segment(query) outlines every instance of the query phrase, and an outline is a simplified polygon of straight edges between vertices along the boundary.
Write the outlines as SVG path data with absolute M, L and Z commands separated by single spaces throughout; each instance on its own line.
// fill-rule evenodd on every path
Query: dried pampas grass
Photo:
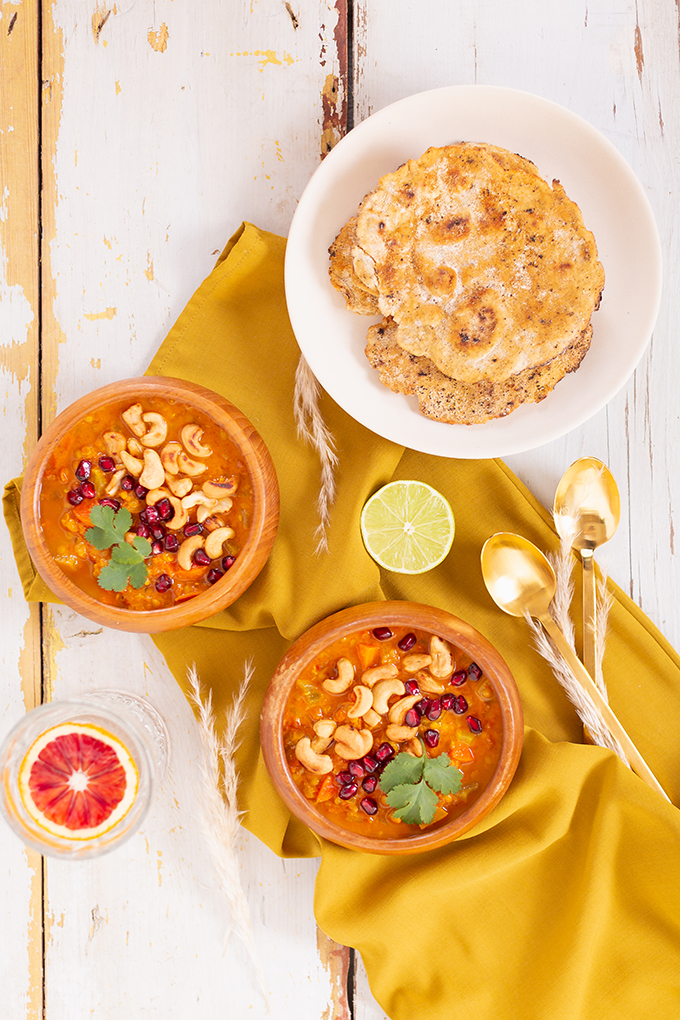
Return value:
M 204 753 L 200 766 L 202 831 L 213 860 L 220 886 L 229 903 L 233 926 L 246 947 L 255 971 L 260 989 L 267 1003 L 263 972 L 258 957 L 251 927 L 248 902 L 240 880 L 240 865 L 234 846 L 243 813 L 238 807 L 238 777 L 236 769 L 235 754 L 240 744 L 239 732 L 245 717 L 245 698 L 253 673 L 252 662 L 245 665 L 243 678 L 230 707 L 225 713 L 223 736 L 217 734 L 211 692 L 204 696 L 194 667 L 188 670 L 189 694 L 197 709 Z
M 318 453 L 321 463 L 321 484 L 317 504 L 320 521 L 315 533 L 317 553 L 328 551 L 327 529 L 330 522 L 330 511 L 336 495 L 335 471 L 338 461 L 333 436 L 323 420 L 319 407 L 320 386 L 303 356 L 301 356 L 296 371 L 294 397 L 294 412 L 298 436 L 310 444 Z

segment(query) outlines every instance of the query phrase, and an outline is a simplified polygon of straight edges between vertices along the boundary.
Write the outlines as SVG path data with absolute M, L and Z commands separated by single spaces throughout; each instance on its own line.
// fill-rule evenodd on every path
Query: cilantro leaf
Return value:
M 428 824 L 434 817 L 438 802 L 437 796 L 423 780 L 415 784 L 406 784 L 395 786 L 387 795 L 387 802 L 394 810 L 394 815 L 405 823 L 416 825 Z
M 453 794 L 460 791 L 462 783 L 462 774 L 458 768 L 453 766 L 447 754 L 441 754 L 432 758 L 425 758 L 423 777 L 426 783 L 433 789 L 444 794 Z
M 126 533 L 131 526 L 132 518 L 130 511 L 123 507 L 116 510 L 109 506 L 94 505 L 90 512 L 90 521 L 93 526 L 85 532 L 85 540 L 99 550 L 103 550 L 123 541 Z
M 380 779 L 380 788 L 386 793 L 401 784 L 414 784 L 420 781 L 423 775 L 424 757 L 417 758 L 405 752 L 401 752 L 390 762 L 385 766 Z

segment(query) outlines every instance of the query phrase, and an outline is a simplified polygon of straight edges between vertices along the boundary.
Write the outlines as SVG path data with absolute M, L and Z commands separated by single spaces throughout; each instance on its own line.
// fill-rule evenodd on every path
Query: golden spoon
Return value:
M 556 580 L 553 568 L 539 549 L 529 541 L 515 534 L 498 533 L 487 540 L 481 552 L 482 575 L 489 593 L 498 606 L 509 615 L 521 617 L 527 614 L 541 623 L 583 689 L 589 694 L 613 737 L 617 739 L 635 773 L 665 798 L 669 799 L 591 677 L 575 654 L 549 612 L 549 606 L 555 592 Z
M 596 606 L 596 578 L 594 568 L 594 550 L 614 536 L 620 520 L 620 499 L 616 482 L 607 467 L 596 458 L 586 457 L 575 461 L 565 473 L 559 483 L 555 494 L 553 510 L 556 527 L 560 536 L 564 538 L 565 515 L 577 521 L 578 531 L 571 545 L 580 552 L 582 564 L 583 615 L 583 662 L 587 671 L 602 687 L 599 666 Z

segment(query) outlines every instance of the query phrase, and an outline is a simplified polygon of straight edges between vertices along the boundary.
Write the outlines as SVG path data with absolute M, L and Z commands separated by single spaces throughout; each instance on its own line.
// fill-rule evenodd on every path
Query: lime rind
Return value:
M 450 550 L 455 530 L 454 518 L 450 506 L 441 494 L 426 483 L 414 481 L 395 481 L 381 488 L 365 503 L 361 518 L 362 537 L 367 551 L 380 566 L 397 573 L 416 574 L 432 569 L 444 560 Z

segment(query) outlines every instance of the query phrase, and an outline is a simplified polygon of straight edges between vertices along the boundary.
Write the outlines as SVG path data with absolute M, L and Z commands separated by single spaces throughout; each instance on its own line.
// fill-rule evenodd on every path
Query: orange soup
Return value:
M 60 569 L 83 591 L 103 603 L 134 610 L 150 610 L 167 607 L 192 598 L 219 581 L 234 564 L 246 540 L 253 516 L 253 491 L 249 472 L 237 446 L 215 422 L 185 404 L 159 397 L 146 397 L 139 403 L 122 402 L 107 404 L 88 416 L 61 439 L 50 458 L 43 476 L 40 495 L 41 525 L 50 551 Z M 107 590 L 100 575 L 112 558 L 112 549 L 92 545 L 93 507 L 110 507 L 115 519 L 121 509 L 130 513 L 130 524 L 122 540 L 132 546 L 137 537 L 146 540 L 142 583 L 127 583 L 122 590 Z
M 464 812 L 486 789 L 496 770 L 504 740 L 501 709 L 494 687 L 478 665 L 461 650 L 433 634 L 414 629 L 379 627 L 350 635 L 332 643 L 316 661 L 302 670 L 289 697 L 283 720 L 284 751 L 292 777 L 303 795 L 334 823 L 376 839 L 402 837 L 438 826 Z M 431 820 L 426 824 L 411 824 L 397 817 L 380 782 L 385 768 L 403 752 L 415 758 L 439 758 L 439 765 L 454 766 L 459 772 L 459 789 L 454 793 L 438 793 Z

